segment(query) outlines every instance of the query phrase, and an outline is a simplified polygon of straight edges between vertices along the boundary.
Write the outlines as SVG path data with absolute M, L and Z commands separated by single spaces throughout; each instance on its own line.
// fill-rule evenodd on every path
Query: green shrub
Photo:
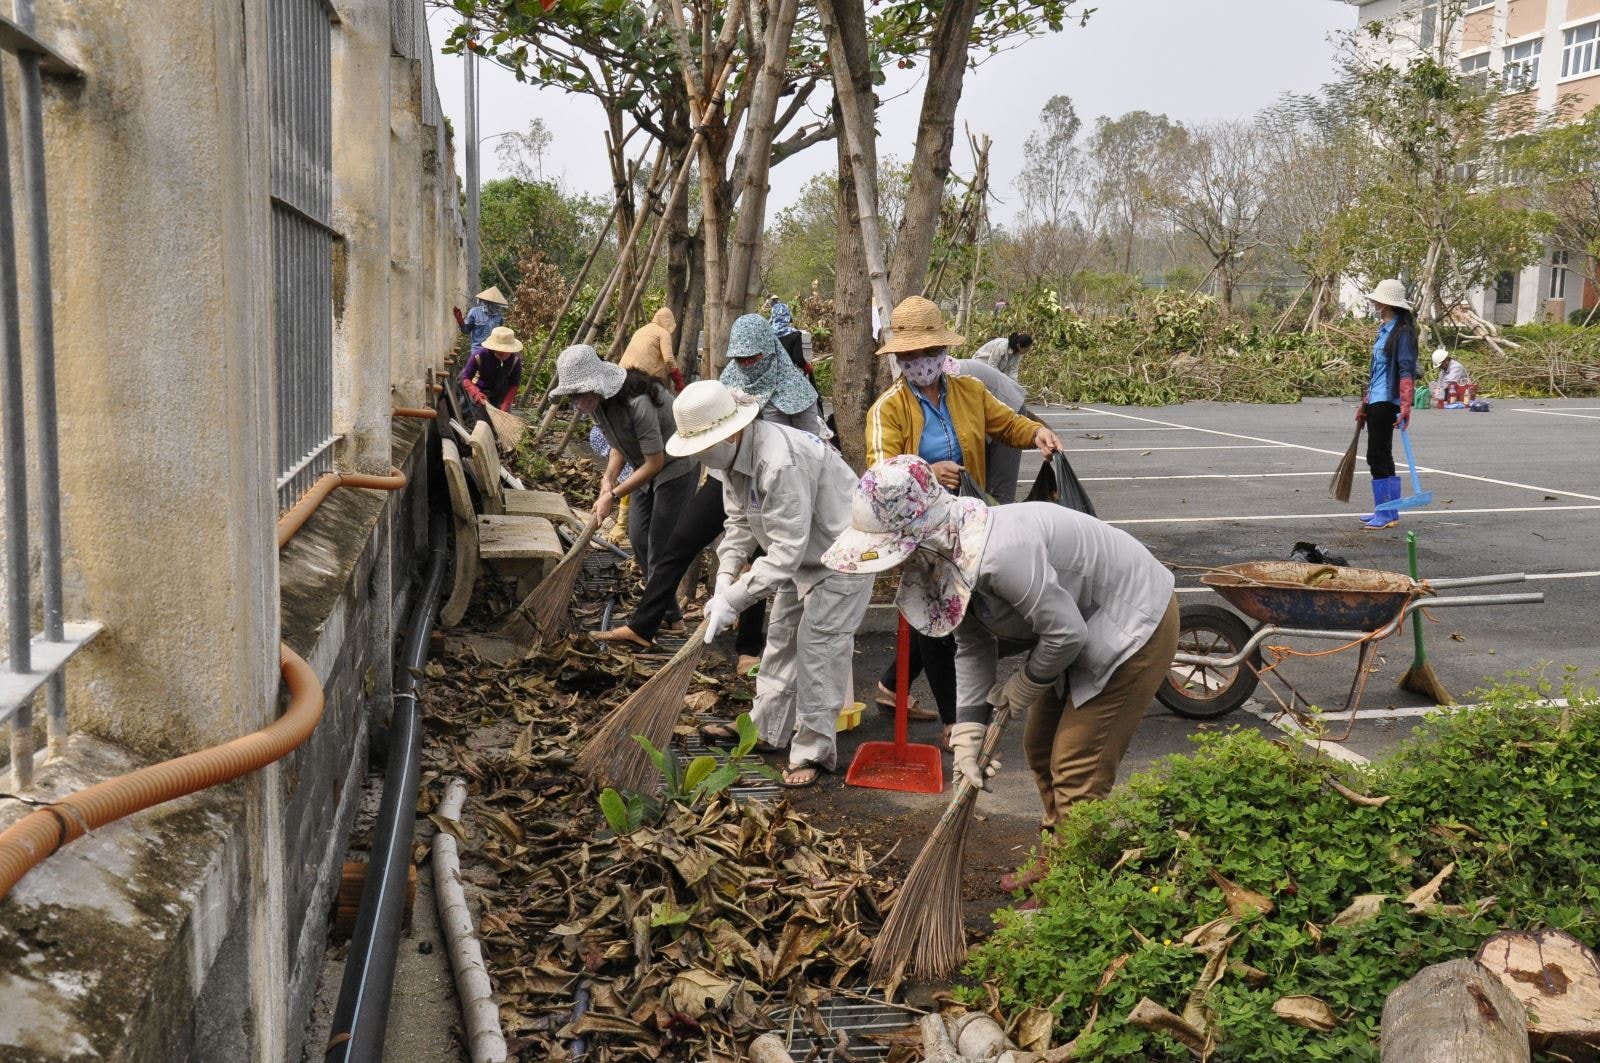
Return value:
M 1593 308 L 1580 308 L 1571 311 L 1568 315 L 1568 323 L 1574 326 L 1586 327 L 1600 321 L 1600 313 Z
M 1500 928 L 1562 928 L 1595 945 L 1600 914 L 1600 701 L 1592 690 L 1578 690 L 1568 675 L 1566 710 L 1538 703 L 1550 690 L 1504 685 L 1484 693 L 1479 710 L 1432 717 L 1386 760 L 1362 770 L 1345 769 L 1246 731 L 1199 736 L 1195 753 L 1168 759 L 1101 802 L 1079 805 L 1060 828 L 1033 916 L 1002 911 L 998 933 L 973 953 L 969 974 L 992 985 L 1008 1013 L 1035 1006 L 1051 1009 L 1062 1037 L 1078 1036 L 1098 999 L 1098 1019 L 1080 1036 L 1075 1061 L 1188 1060 L 1188 1052 L 1169 1037 L 1132 1026 L 1124 1018 L 1143 996 L 1181 1014 L 1208 959 L 1181 942 L 1187 932 L 1229 912 L 1214 874 L 1272 899 L 1273 910 L 1237 919 L 1223 977 L 1202 1000 L 1213 1024 L 1218 1061 L 1377 1060 L 1380 1014 L 1386 993 L 1425 966 L 1470 953 Z M 1334 1031 L 1320 1033 L 1281 1021 L 1271 1008 L 1280 997 L 1300 994 L 1318 997 L 1341 1019 Z M 1343 927 L 1333 922 L 1358 896 L 1386 895 L 1373 918 Z M 1399 901 L 1452 864 L 1435 903 L 1415 912 Z M 1390 797 L 1380 808 L 1357 805 L 1332 788 L 1335 778 L 1357 793 Z M 986 990 L 968 988 L 972 1000 L 987 1000 Z M 1121 963 L 1102 990 L 1102 975 Z

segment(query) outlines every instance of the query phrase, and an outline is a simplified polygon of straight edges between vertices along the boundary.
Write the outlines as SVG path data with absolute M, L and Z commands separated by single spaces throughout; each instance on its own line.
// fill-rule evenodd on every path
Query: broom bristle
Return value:
M 1339 502 L 1348 502 L 1351 494 L 1361 429 L 1358 425 L 1349 447 L 1343 456 L 1334 474 L 1329 486 L 1330 495 Z
M 673 727 L 684 708 L 684 697 L 706 646 L 704 622 L 672 658 L 607 716 L 577 757 L 575 769 L 599 786 L 611 786 L 618 790 L 642 793 L 652 789 L 659 771 L 645 749 L 633 737 L 644 736 L 656 749 L 664 749 L 671 738 Z
M 521 417 L 499 409 L 491 404 L 484 407 L 501 451 L 510 452 L 515 450 L 527 428 L 527 424 Z
M 1453 699 L 1436 674 L 1428 661 L 1423 660 L 1413 664 L 1399 681 L 1400 688 L 1431 700 L 1435 705 L 1444 706 L 1454 704 Z
M 904 973 L 922 981 L 946 980 L 966 962 L 962 881 L 967 836 L 979 790 L 963 779 L 958 785 L 957 792 L 910 869 L 869 955 L 869 981 L 887 985 L 890 998 Z M 1009 713 L 1009 706 L 996 707 L 979 754 L 979 764 L 986 767 L 996 751 Z
M 499 633 L 529 654 L 540 641 L 550 638 L 564 622 L 589 544 L 598 527 L 598 523 L 592 516 L 557 566 L 538 584 L 514 610 Z

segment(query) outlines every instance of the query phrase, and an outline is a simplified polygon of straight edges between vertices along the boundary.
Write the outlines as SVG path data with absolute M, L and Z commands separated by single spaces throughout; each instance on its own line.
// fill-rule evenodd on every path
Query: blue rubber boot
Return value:
M 1373 480 L 1373 488 L 1375 507 L 1373 514 L 1361 523 L 1365 530 L 1380 530 L 1398 526 L 1399 522 L 1399 511 L 1387 505 L 1399 499 L 1401 490 L 1399 475 Z

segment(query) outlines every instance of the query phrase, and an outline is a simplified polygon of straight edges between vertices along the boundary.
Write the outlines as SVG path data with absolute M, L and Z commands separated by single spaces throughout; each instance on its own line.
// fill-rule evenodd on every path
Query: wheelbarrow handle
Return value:
M 1518 572 L 1492 575 L 1430 579 L 1426 581 L 1428 585 L 1436 589 L 1460 588 L 1525 582 L 1527 578 L 1525 573 Z
M 1439 597 L 1419 599 L 1409 604 L 1407 608 L 1408 615 L 1420 609 L 1497 605 L 1526 604 L 1542 604 L 1545 599 L 1543 592 L 1522 592 L 1520 593 L 1493 595 L 1467 595 L 1452 597 Z

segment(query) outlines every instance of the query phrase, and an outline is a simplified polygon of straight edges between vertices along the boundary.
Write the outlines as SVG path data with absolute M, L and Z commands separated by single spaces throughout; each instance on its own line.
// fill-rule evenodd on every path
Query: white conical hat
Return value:
M 476 299 L 494 303 L 504 306 L 508 305 L 508 301 L 503 295 L 497 286 L 492 286 L 477 294 Z

